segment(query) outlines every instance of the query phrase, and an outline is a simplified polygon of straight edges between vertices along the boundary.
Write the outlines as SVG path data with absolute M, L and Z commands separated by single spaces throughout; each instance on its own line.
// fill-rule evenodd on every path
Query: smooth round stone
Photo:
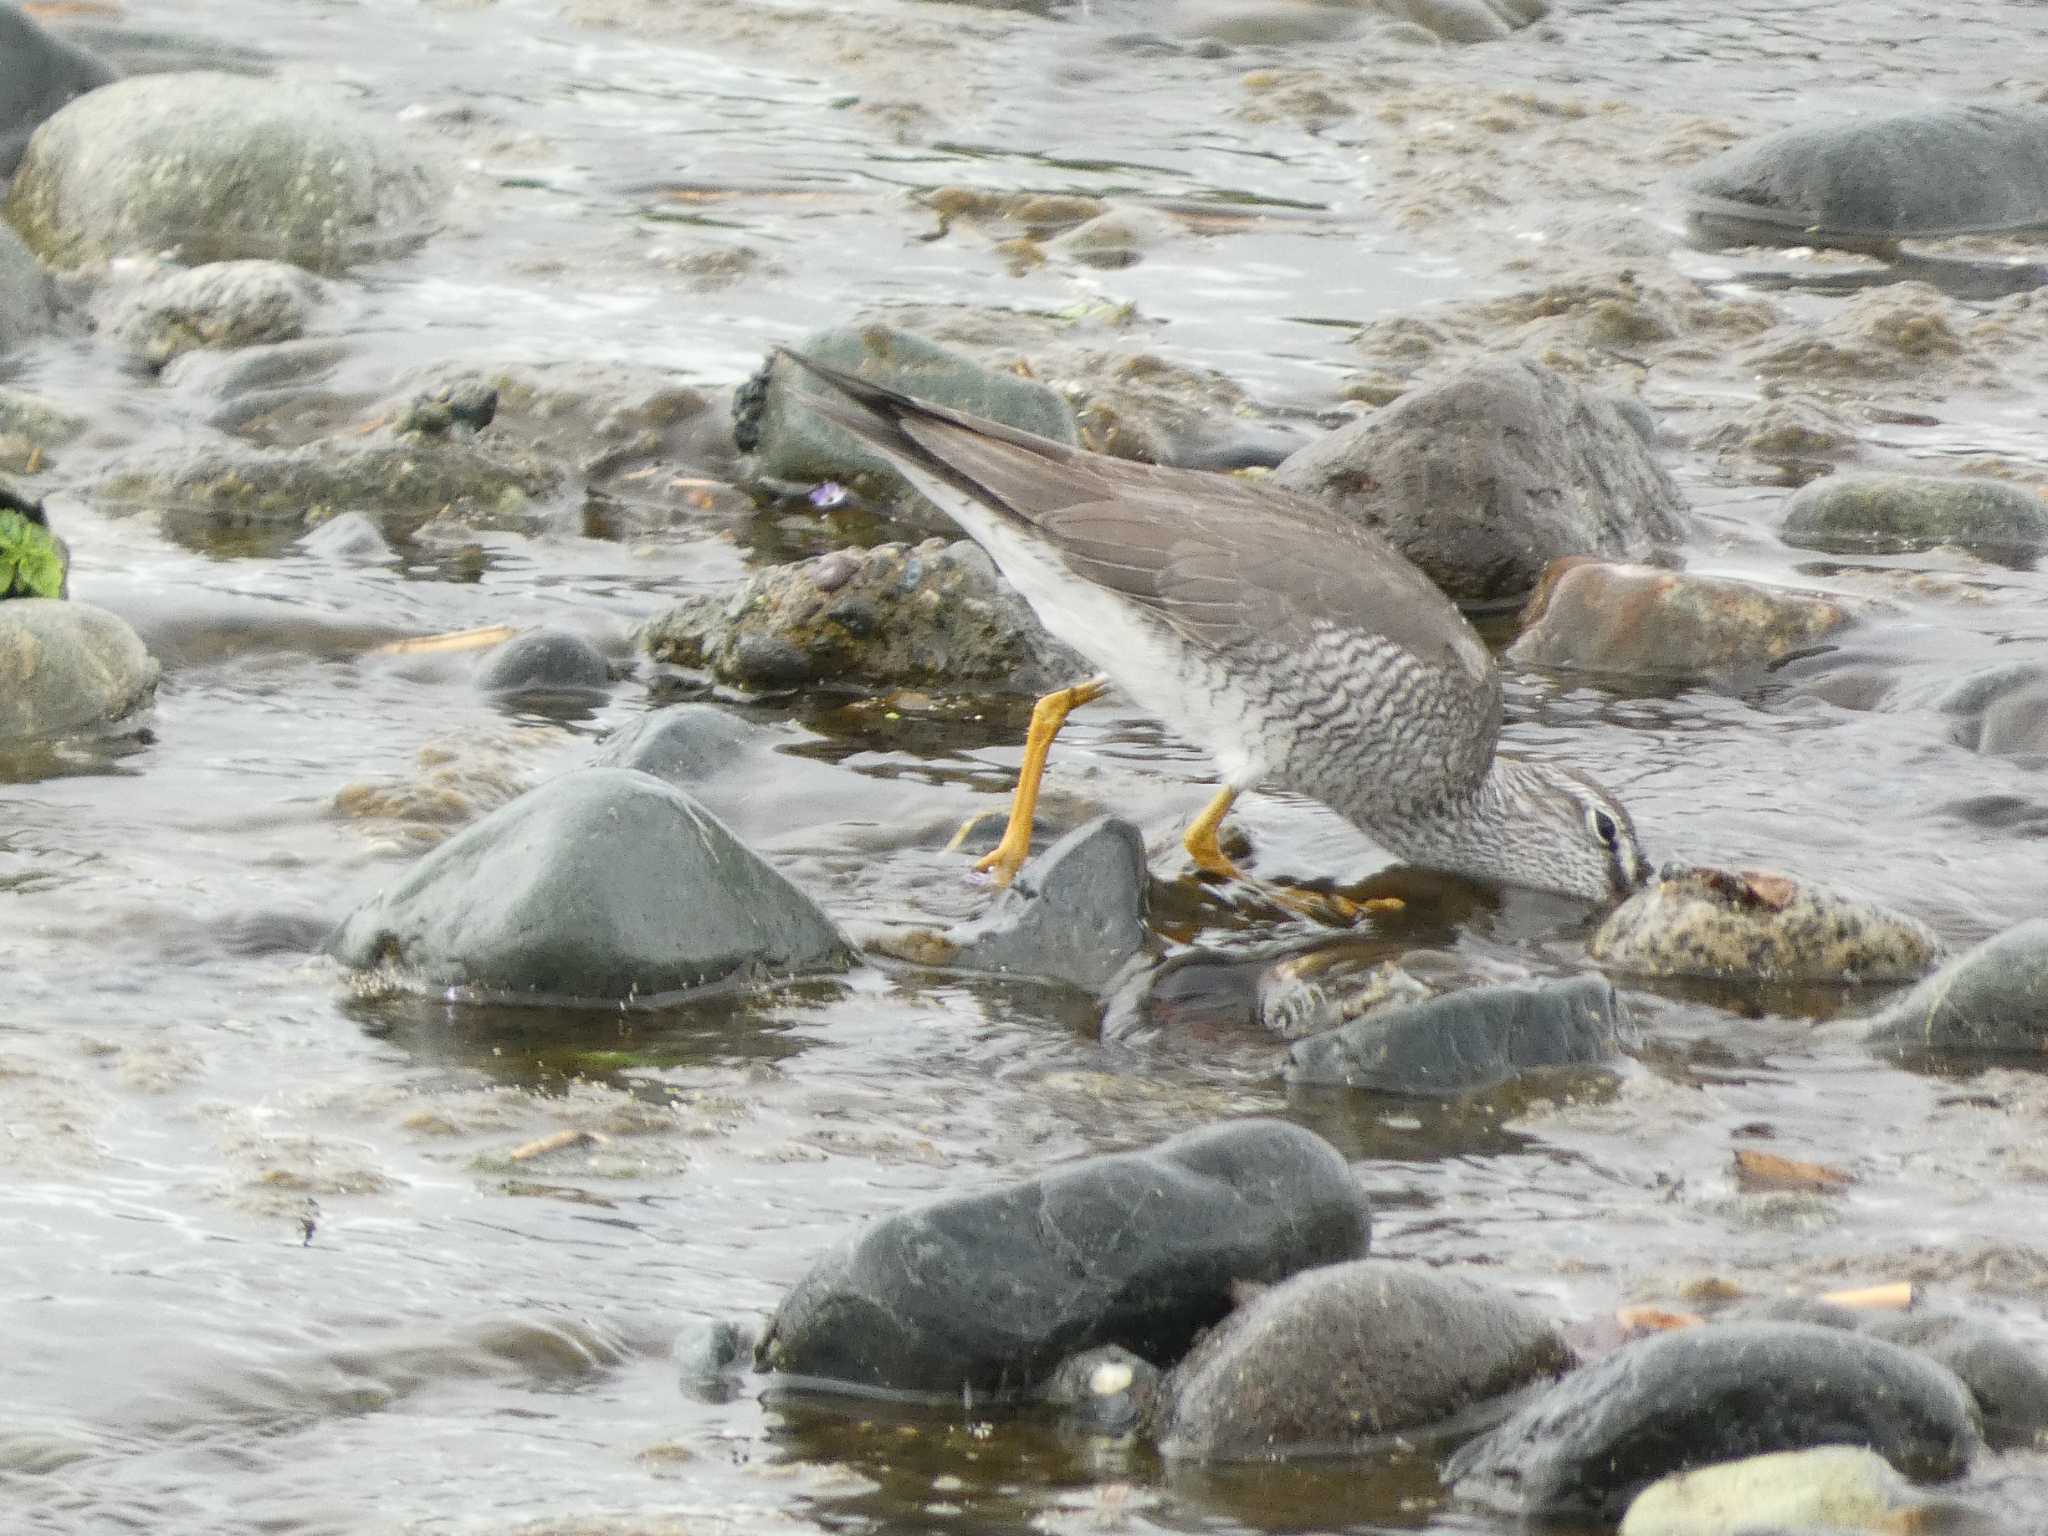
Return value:
M 1909 1477 L 1939 1480 L 1959 1475 L 1981 1449 L 1975 1404 L 1953 1373 L 1913 1352 L 1862 1334 L 1808 1324 L 1732 1322 L 1652 1336 L 1625 1345 L 1534 1398 L 1493 1431 L 1461 1448 L 1444 1470 L 1459 1496 L 1534 1521 L 1618 1522 L 1638 1492 L 1669 1474 L 1761 1454 L 1843 1444 L 1867 1446 Z
M 1669 864 L 1609 916 L 1590 941 L 1589 955 L 1605 968 L 1636 976 L 1736 978 L 1852 983 L 1909 980 L 1923 976 L 1941 958 L 1941 945 L 1930 929 L 1913 918 L 1782 875 Z
M 1698 168 L 1685 181 L 1692 235 L 1702 243 L 1831 244 L 1859 248 L 1880 247 L 1900 239 L 2017 229 L 2048 222 L 2048 112 L 2037 107 L 1972 105 L 1940 108 L 1788 129 L 1731 149 Z
M 499 695 L 560 692 L 603 692 L 611 683 L 610 665 L 604 655 L 584 637 L 564 630 L 543 628 L 514 637 L 490 653 L 477 668 L 476 685 L 482 691 Z
M 2033 919 L 1998 934 L 1958 956 L 1913 988 L 1876 1018 L 1867 1037 L 1868 1043 L 1905 1052 L 2017 1052 L 2036 1056 L 2048 1047 L 2048 919 Z
M 148 367 L 160 369 L 182 353 L 203 348 L 232 349 L 299 338 L 322 295 L 322 284 L 302 269 L 282 261 L 246 260 L 218 262 L 156 275 L 115 299 L 100 326 Z
M 1385 1435 L 1438 1423 L 1467 1406 L 1569 1368 L 1574 1356 L 1553 1323 L 1500 1287 L 1414 1265 L 1366 1260 L 1317 1268 L 1284 1281 L 1235 1311 L 1197 1346 L 1174 1372 L 1160 1430 L 1160 1453 L 1171 1459 L 1223 1461 L 1357 1453 Z
M 7 199 L 6 216 L 45 262 L 73 268 L 123 255 L 168 253 L 189 264 L 263 257 L 328 272 L 403 249 L 423 238 L 436 225 L 445 196 L 444 183 L 380 124 L 302 87 L 214 72 L 144 75 L 116 82 L 75 100 L 46 121 L 31 140 Z
M 0 602 L 0 741 L 46 738 L 98 728 L 121 719 L 151 700 L 160 670 L 133 630 L 119 617 L 88 604 L 44 598 L 25 598 Z
M 1831 552 L 1904 552 L 1951 544 L 1992 557 L 2030 553 L 2048 545 L 2048 504 L 2033 490 L 2003 481 L 1982 478 L 1877 474 L 1831 475 L 1809 483 L 1788 500 L 1779 532 L 1788 544 Z

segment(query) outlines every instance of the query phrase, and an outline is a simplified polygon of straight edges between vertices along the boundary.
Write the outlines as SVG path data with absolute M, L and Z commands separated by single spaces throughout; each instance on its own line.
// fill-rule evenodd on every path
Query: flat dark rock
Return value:
M 1359 1452 L 1383 1435 L 1433 1424 L 1485 1399 L 1570 1367 L 1574 1357 L 1553 1323 L 1499 1287 L 1413 1265 L 1367 1260 L 1312 1269 L 1274 1287 L 1235 1312 L 1199 1343 L 1173 1375 L 1159 1434 L 1161 1453 L 1173 1459 L 1238 1460 Z
M 1789 129 L 1728 150 L 1694 171 L 1684 183 L 1694 237 L 1703 243 L 1868 244 L 1908 238 L 2020 229 L 2048 223 L 2048 112 L 2032 107 L 1972 105 L 1941 108 Z
M 1993 1449 L 2037 1448 L 2048 1429 L 2048 1369 L 2035 1352 L 1994 1326 L 1951 1314 L 1915 1312 L 1879 1313 L 1867 1320 L 1867 1333 L 1914 1350 L 1953 1371 L 1970 1392 L 1979 1409 L 1986 1441 Z
M 817 1262 L 785 1297 L 757 1354 L 757 1364 L 794 1379 L 790 1385 L 924 1395 L 939 1400 L 1023 1398 L 1041 1387 L 1065 1358 L 1098 1346 L 1117 1344 L 1158 1366 L 1178 1360 L 1198 1333 L 1227 1314 L 1237 1282 L 1273 1282 L 1304 1268 L 1361 1257 L 1370 1241 L 1370 1206 L 1341 1154 L 1310 1132 L 1274 1120 L 1247 1120 L 1196 1130 L 1142 1151 L 1092 1158 L 1017 1184 L 948 1199 L 877 1220 Z
M 1559 1383 L 1452 1458 L 1444 1473 L 1458 1496 L 1529 1519 L 1618 1521 L 1639 1490 L 1670 1473 L 1776 1451 L 1831 1445 L 1867 1446 L 1911 1479 L 1942 1480 L 1962 1473 L 1980 1447 L 1976 1408 L 1954 1373 L 1911 1351 L 1865 1335 L 1811 1324 L 1734 1322 L 1658 1335 L 1631 1343 Z
M 1290 1049 L 1284 1070 L 1291 1081 L 1335 1084 L 1414 1096 L 1446 1097 L 1496 1086 L 1531 1068 L 1591 1064 L 1612 1059 L 1632 1022 L 1626 1004 L 1603 976 L 1588 974 L 1564 980 L 1472 987 L 1417 1003 L 1391 1006 L 1325 1033 L 1298 1040 Z
M 544 784 L 454 836 L 350 916 L 329 942 L 329 951 L 351 967 L 387 965 L 420 982 L 502 999 L 613 1004 L 727 981 L 843 969 L 851 950 L 825 914 L 686 793 L 645 774 L 618 768 L 585 768 Z

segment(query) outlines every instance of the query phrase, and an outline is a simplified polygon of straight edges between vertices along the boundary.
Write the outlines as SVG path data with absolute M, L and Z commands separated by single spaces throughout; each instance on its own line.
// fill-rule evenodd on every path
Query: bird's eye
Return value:
M 1594 809 L 1590 814 L 1590 824 L 1592 829 L 1604 845 L 1611 849 L 1617 848 L 1619 841 L 1619 829 L 1613 818 L 1605 810 Z

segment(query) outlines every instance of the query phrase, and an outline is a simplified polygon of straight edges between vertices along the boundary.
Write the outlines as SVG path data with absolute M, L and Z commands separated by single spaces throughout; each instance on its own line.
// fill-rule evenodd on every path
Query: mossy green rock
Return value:
M 115 82 L 75 100 L 44 122 L 30 141 L 7 200 L 6 216 L 42 260 L 68 269 L 123 255 L 172 253 L 186 264 L 265 257 L 329 272 L 408 247 L 432 229 L 446 193 L 441 179 L 377 124 L 302 88 L 209 71 L 142 76 Z
M 0 742 L 42 739 L 94 730 L 120 719 L 150 701 L 160 670 L 132 629 L 119 617 L 90 605 L 42 597 L 0 602 Z
M 1991 555 L 2034 552 L 2048 545 L 2048 501 L 2026 487 L 1984 478 L 1868 474 L 1831 476 L 1809 483 L 1788 501 L 1780 531 L 1787 544 L 1833 552 L 1867 551 L 1884 552 L 1918 551 L 1947 543 Z

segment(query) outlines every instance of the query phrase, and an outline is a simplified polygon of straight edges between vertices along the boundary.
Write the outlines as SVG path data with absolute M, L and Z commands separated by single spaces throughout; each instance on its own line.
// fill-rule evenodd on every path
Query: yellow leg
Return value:
M 996 848 L 975 863 L 975 870 L 991 874 L 998 885 L 1008 885 L 1028 856 L 1038 794 L 1050 746 L 1072 710 L 1101 696 L 1109 687 L 1108 677 L 1100 675 L 1076 686 L 1045 695 L 1037 701 L 1032 714 L 1008 824 Z
M 1239 793 L 1236 788 L 1226 785 L 1214 797 L 1187 830 L 1184 839 L 1184 849 L 1203 872 L 1225 879 L 1237 880 L 1242 874 L 1220 848 L 1217 832 Z

